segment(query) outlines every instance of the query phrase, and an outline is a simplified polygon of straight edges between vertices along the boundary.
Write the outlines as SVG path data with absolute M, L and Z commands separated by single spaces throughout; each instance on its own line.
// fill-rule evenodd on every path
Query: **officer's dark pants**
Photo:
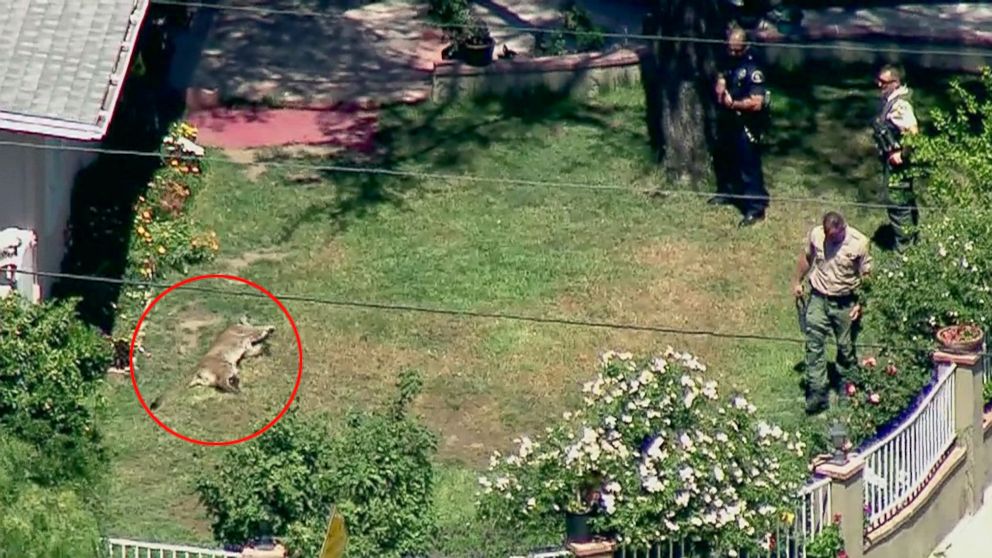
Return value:
M 740 194 L 739 181 L 739 173 L 736 164 L 736 128 L 728 117 L 720 117 L 717 122 L 717 133 L 714 152 L 714 167 L 716 182 L 716 193 L 719 197 Z
M 829 333 L 833 335 L 837 344 L 837 371 L 841 378 L 847 378 L 856 363 L 854 341 L 856 334 L 856 322 L 851 320 L 850 313 L 856 301 L 853 295 L 831 297 L 823 295 L 814 291 L 808 302 L 806 313 L 806 378 L 808 390 L 808 400 L 826 400 L 829 384 L 827 369 L 825 341 Z
M 916 241 L 917 235 L 915 230 L 919 222 L 919 213 L 916 198 L 911 179 L 897 180 L 892 176 L 893 170 L 889 164 L 883 162 L 883 180 L 887 198 L 886 202 L 889 221 L 894 233 L 895 249 L 901 253 Z
M 762 215 L 768 206 L 768 193 L 765 186 L 761 158 L 762 152 L 760 143 L 754 141 L 742 127 L 736 134 L 735 162 L 737 169 L 740 192 L 743 197 L 740 201 L 739 207 L 745 215 Z

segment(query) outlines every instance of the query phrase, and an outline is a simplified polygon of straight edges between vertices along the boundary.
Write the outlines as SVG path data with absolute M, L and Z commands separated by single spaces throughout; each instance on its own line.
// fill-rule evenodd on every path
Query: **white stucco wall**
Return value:
M 69 218 L 72 188 L 77 173 L 95 159 L 95 153 L 38 147 L 55 147 L 70 146 L 97 147 L 99 144 L 74 142 L 0 130 L 0 230 L 11 227 L 34 230 L 38 241 L 34 261 L 25 265 L 36 265 L 36 271 L 58 272 L 65 252 L 65 227 Z M 42 297 L 47 296 L 53 281 L 46 278 L 38 278 Z M 30 145 L 34 147 L 3 145 L 4 141 Z M 27 276 L 21 275 L 19 281 L 28 280 Z

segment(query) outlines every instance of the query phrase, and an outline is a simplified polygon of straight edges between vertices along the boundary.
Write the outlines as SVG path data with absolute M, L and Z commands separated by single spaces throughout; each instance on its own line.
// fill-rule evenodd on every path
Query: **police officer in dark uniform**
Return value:
M 769 93 L 766 88 L 764 73 L 746 45 L 746 32 L 740 28 L 732 28 L 728 36 L 728 51 L 735 65 L 731 71 L 718 77 L 715 89 L 718 104 L 727 114 L 721 116 L 729 118 L 730 123 L 725 132 L 730 136 L 721 138 L 721 142 L 728 142 L 733 151 L 729 154 L 732 161 L 726 162 L 731 169 L 732 193 L 738 198 L 734 201 L 721 192 L 710 200 L 710 204 L 732 204 L 736 201 L 744 216 L 739 226 L 748 226 L 764 219 L 768 203 L 768 193 L 765 186 L 761 158 L 761 142 L 769 124 Z

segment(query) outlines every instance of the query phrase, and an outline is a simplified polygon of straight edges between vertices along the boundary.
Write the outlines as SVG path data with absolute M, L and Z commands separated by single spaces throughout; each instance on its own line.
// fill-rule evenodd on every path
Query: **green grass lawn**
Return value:
M 235 272 L 279 293 L 738 333 L 799 337 L 789 286 L 804 234 L 832 204 L 773 203 L 766 222 L 750 230 L 737 230 L 737 211 L 707 207 L 703 196 L 650 197 L 635 191 L 663 185 L 653 170 L 643 122 L 644 102 L 640 88 L 611 92 L 589 102 L 481 102 L 441 108 L 409 109 L 389 114 L 379 135 L 382 152 L 370 162 L 399 169 L 618 186 L 616 191 L 331 174 L 296 181 L 297 169 L 270 167 L 260 174 L 240 165 L 214 164 L 193 209 L 198 220 L 216 229 L 223 245 L 220 259 L 193 272 Z M 359 309 L 286 301 L 303 339 L 305 369 L 299 396 L 303 408 L 338 411 L 383 400 L 401 369 L 416 368 L 425 373 L 426 387 L 417 410 L 440 436 L 441 479 L 438 496 L 446 535 L 441 545 L 452 551 L 482 546 L 471 516 L 475 474 L 492 450 L 506 448 L 517 433 L 538 431 L 575 401 L 580 385 L 594 373 L 597 353 L 613 347 L 647 354 L 670 345 L 697 353 L 725 385 L 749 389 L 764 414 L 789 426 L 802 422 L 800 375 L 792 369 L 802 356 L 801 345 Z M 182 433 L 212 439 L 239 437 L 274 415 L 287 399 L 295 374 L 296 344 L 274 305 L 264 300 L 178 291 L 152 312 L 146 346 L 152 357 L 139 363 L 144 398 L 188 379 L 192 362 L 226 322 L 248 312 L 255 321 L 277 323 L 271 356 L 245 362 L 243 397 L 236 399 L 209 393 L 179 394 L 164 406 L 160 417 Z M 195 447 L 163 433 L 136 403 L 128 379 L 110 386 L 112 409 L 103 428 L 115 454 L 108 529 L 113 536 L 209 543 L 209 526 L 191 488 L 192 473 L 227 450 Z M 776 130 L 765 166 L 772 195 L 870 200 L 879 179 L 863 118 L 873 102 L 868 93 L 849 84 L 830 87 L 806 83 L 778 95 Z M 870 236 L 885 219 L 883 212 L 840 207 L 855 226 Z

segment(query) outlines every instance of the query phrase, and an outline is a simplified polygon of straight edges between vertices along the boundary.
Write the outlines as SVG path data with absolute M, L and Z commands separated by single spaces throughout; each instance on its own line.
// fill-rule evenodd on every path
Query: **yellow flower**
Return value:
M 782 512 L 782 519 L 785 524 L 791 526 L 793 523 L 795 518 L 795 514 L 789 511 Z
M 162 246 L 159 246 L 157 250 L 159 254 L 164 254 L 166 253 L 166 249 Z
M 137 233 L 140 235 L 145 235 L 146 233 L 146 231 L 144 227 L 139 225 L 137 228 Z

